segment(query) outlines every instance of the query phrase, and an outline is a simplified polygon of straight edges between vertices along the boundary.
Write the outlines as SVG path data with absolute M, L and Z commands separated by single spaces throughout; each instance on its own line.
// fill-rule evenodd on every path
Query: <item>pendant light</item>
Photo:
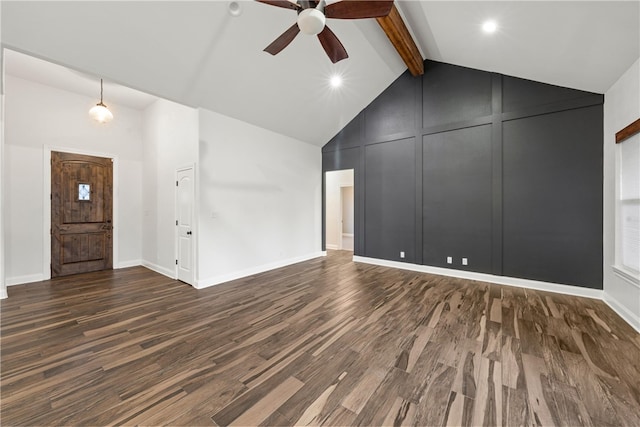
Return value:
M 100 83 L 101 86 L 100 101 L 98 104 L 94 106 L 90 109 L 89 114 L 92 118 L 100 123 L 105 123 L 109 122 L 113 119 L 113 115 L 106 106 L 103 102 L 103 81 L 101 78 Z

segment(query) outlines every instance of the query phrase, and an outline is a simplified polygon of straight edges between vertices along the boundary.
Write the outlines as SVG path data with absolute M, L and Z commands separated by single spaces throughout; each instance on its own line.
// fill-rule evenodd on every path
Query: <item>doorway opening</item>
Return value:
M 326 248 L 330 250 L 341 250 L 354 252 L 354 236 L 355 232 L 354 221 L 354 169 L 342 170 L 326 172 L 325 183 L 325 195 L 326 207 L 325 216 Z

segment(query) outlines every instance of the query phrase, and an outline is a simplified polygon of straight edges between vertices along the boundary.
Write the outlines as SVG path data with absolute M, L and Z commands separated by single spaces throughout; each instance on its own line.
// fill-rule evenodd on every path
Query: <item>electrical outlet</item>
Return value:
M 447 258 L 447 264 L 452 264 L 453 262 L 453 257 L 449 256 Z
M 468 265 L 468 259 L 466 258 L 462 258 L 462 265 L 466 265 L 464 266 Z
M 402 251 L 400 253 L 400 258 L 403 259 L 405 258 L 405 253 L 406 252 Z

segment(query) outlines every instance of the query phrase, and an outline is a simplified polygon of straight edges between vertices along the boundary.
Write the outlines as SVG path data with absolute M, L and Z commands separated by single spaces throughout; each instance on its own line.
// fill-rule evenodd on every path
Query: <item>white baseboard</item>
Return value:
M 334 244 L 326 244 L 326 249 L 331 250 L 338 250 L 339 248 L 339 246 Z
M 4 287 L 0 287 L 0 299 L 6 299 L 8 296 L 7 292 L 5 287 L 3 286 Z
M 6 278 L 6 286 L 11 286 L 29 283 L 43 281 L 49 279 L 43 274 L 33 274 L 31 275 L 26 275 L 22 276 L 10 277 Z
M 640 277 L 636 274 L 629 272 L 626 268 L 619 266 L 613 265 L 611 267 L 615 275 L 622 280 L 623 280 L 628 284 L 636 288 L 640 291 Z
M 141 265 L 160 274 L 164 275 L 172 279 L 176 279 L 175 272 L 175 271 L 144 260 L 142 260 Z
M 568 285 L 502 276 L 498 276 L 487 274 L 420 265 L 398 262 L 358 256 L 353 257 L 354 262 L 358 262 L 419 272 L 493 283 L 530 289 L 539 290 L 602 300 L 633 328 L 640 333 L 640 315 L 634 313 L 613 297 L 602 290 L 584 288 Z
M 43 274 L 31 274 L 33 275 L 28 275 L 12 277 L 6 279 L 6 285 L 11 286 L 29 283 L 43 281 L 51 279 Z M 118 263 L 114 268 L 117 269 L 130 267 L 134 266 L 138 266 L 142 265 L 142 260 L 132 260 Z M 155 271 L 155 268 L 149 267 L 151 269 Z M 0 300 L 2 297 L 0 292 L 0 294 Z
M 31 275 L 27 275 L 5 278 L 6 286 L 12 286 L 48 280 L 51 278 L 43 274 L 33 274 Z M 121 262 L 114 268 L 117 269 L 124 268 L 143 265 L 148 268 L 161 274 L 172 277 L 173 273 L 169 270 L 151 263 L 146 262 L 139 260 L 133 260 L 129 261 Z M 0 299 L 7 298 L 6 290 L 0 288 Z
M 634 313 L 627 308 L 626 306 L 610 295 L 604 292 L 603 297 L 603 301 L 613 310 L 624 320 L 630 325 L 640 334 L 640 317 L 638 313 Z
M 239 271 L 221 275 L 210 278 L 198 280 L 195 286 L 198 289 L 203 289 L 212 286 L 250 276 L 272 270 L 316 258 L 326 256 L 326 251 L 321 252 L 316 252 L 309 254 L 262 265 Z
M 413 271 L 466 279 L 493 283 L 503 285 L 553 292 L 577 296 L 599 299 L 603 299 L 603 291 L 595 289 L 583 288 L 575 286 L 525 279 L 494 275 L 428 266 L 357 256 L 353 257 L 354 262 L 358 262 Z
M 125 261 L 119 262 L 115 268 L 118 269 L 133 267 L 143 265 L 142 260 L 138 259 L 139 260 L 135 260 Z

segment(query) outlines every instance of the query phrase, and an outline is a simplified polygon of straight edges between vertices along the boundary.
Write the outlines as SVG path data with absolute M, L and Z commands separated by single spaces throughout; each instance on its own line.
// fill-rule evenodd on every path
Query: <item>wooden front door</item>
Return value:
M 56 277 L 112 268 L 112 231 L 113 167 L 111 159 L 69 153 L 51 152 L 51 246 L 51 276 Z

